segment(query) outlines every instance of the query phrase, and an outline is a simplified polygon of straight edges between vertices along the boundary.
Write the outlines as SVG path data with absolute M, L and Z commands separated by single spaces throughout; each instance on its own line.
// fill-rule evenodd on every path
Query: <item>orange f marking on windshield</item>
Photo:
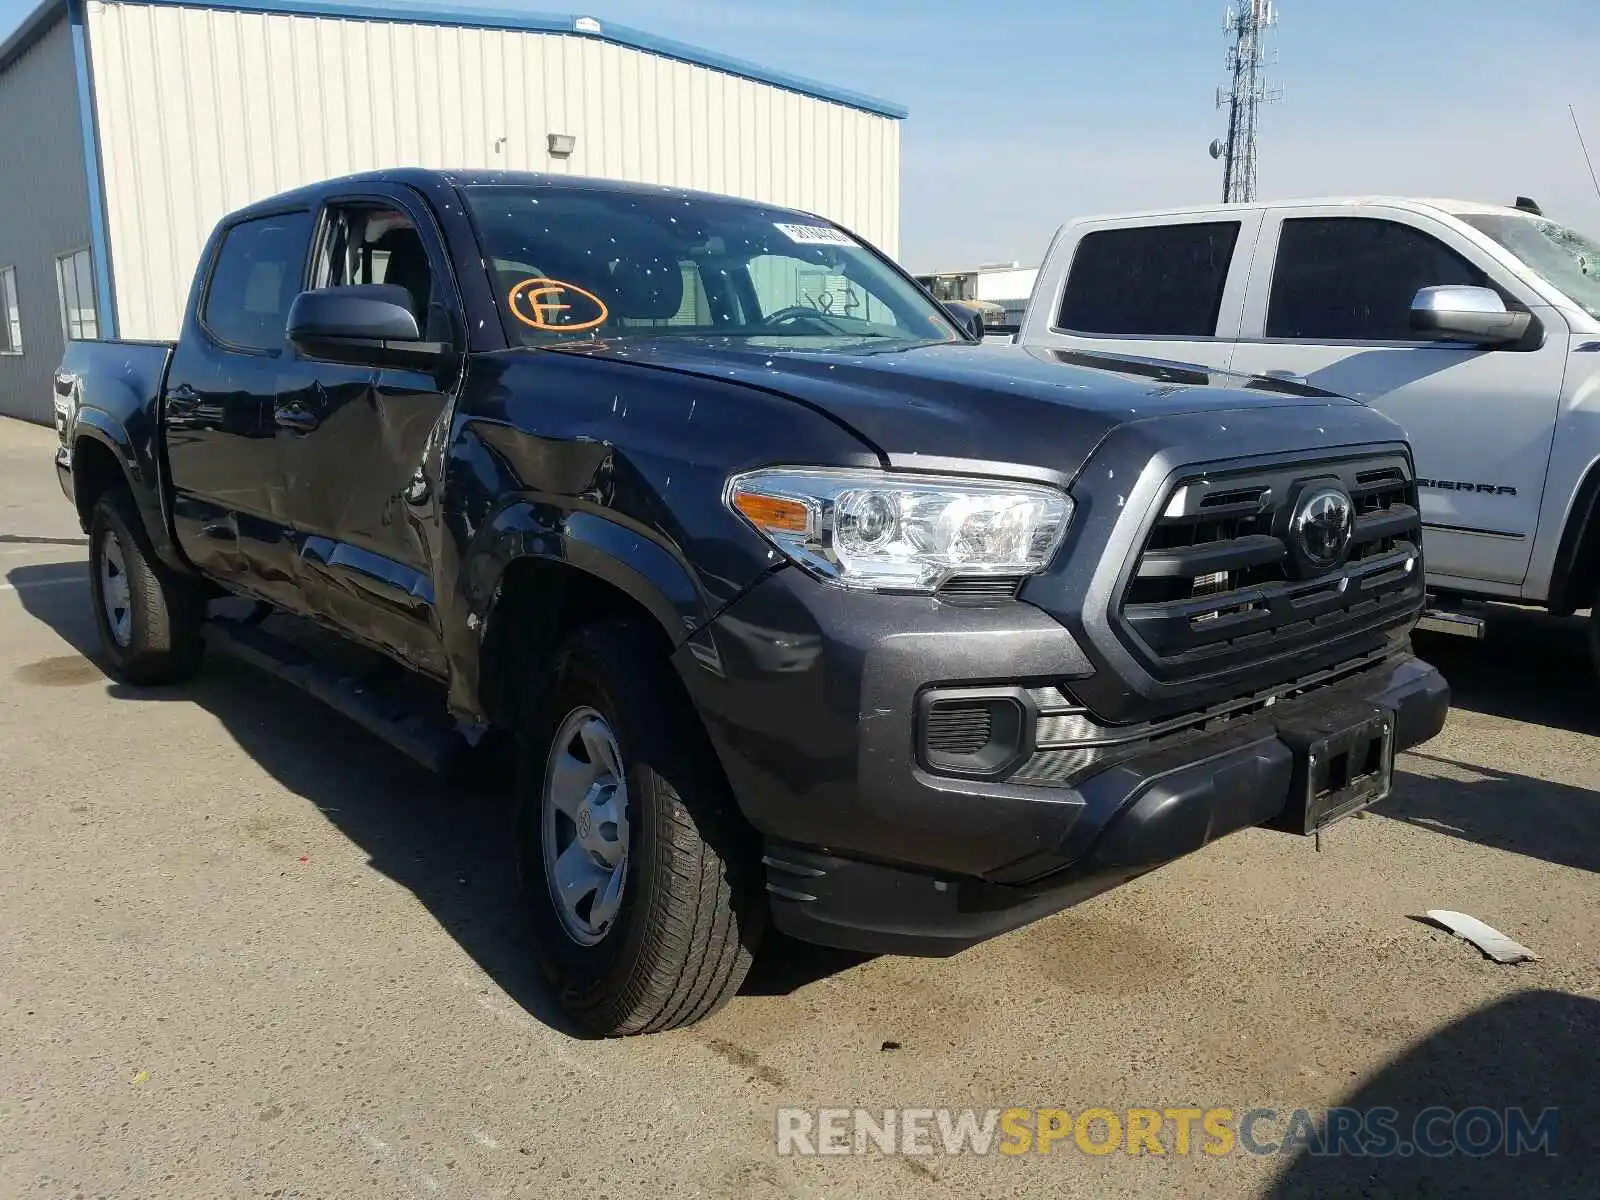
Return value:
M 601 299 L 585 289 L 563 281 L 542 277 L 536 277 L 522 280 L 512 288 L 508 296 L 510 311 L 520 322 L 537 329 L 564 332 L 578 332 L 594 328 L 604 323 L 609 315 L 607 306 Z M 595 314 L 586 318 L 587 313 Z

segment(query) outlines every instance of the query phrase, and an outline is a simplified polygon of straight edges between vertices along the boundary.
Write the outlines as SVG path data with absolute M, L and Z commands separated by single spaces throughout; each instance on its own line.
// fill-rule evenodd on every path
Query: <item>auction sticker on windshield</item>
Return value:
M 836 228 L 784 223 L 775 223 L 775 227 L 796 243 L 849 246 L 855 247 L 858 243 L 848 234 Z

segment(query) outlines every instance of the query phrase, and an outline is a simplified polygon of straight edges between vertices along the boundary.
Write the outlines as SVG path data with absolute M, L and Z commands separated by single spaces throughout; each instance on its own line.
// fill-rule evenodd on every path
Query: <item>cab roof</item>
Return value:
M 382 183 L 407 185 L 424 193 L 453 192 L 454 188 L 493 185 L 591 189 L 645 195 L 660 195 L 736 204 L 771 212 L 794 215 L 813 222 L 827 219 L 787 206 L 675 186 L 566 174 L 465 168 L 455 169 L 404 167 L 369 171 L 323 180 L 264 198 L 227 215 L 231 218 L 250 217 L 314 204 L 331 191 L 358 190 L 363 184 Z
M 1383 207 L 1414 211 L 1442 212 L 1447 214 L 1496 215 L 1526 216 L 1531 214 L 1508 205 L 1498 205 L 1478 201 L 1369 194 L 1293 198 L 1237 203 L 1199 205 L 1097 214 L 1079 220 L 1114 220 L 1136 218 L 1154 218 L 1254 212 L 1292 208 L 1323 207 Z

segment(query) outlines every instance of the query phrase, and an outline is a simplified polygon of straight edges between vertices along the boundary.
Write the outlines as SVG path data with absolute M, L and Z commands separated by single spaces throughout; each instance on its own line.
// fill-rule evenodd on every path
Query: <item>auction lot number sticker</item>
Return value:
M 792 241 L 798 244 L 853 246 L 857 244 L 851 236 L 836 228 L 787 223 L 775 223 L 775 227 Z

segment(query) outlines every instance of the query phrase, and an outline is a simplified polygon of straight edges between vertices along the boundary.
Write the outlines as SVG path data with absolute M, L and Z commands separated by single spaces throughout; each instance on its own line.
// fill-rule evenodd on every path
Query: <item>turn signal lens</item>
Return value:
M 811 528 L 811 509 L 803 501 L 766 495 L 751 491 L 735 491 L 732 495 L 733 507 L 763 532 L 806 534 Z

